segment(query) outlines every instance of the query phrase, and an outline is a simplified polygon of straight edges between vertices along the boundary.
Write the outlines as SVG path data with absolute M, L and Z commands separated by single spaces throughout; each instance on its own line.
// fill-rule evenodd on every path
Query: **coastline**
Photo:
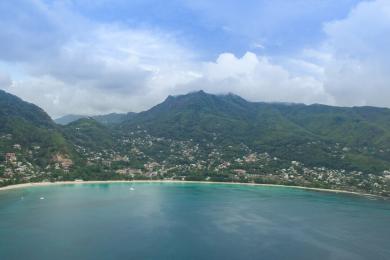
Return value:
M 342 190 L 319 188 L 308 187 L 300 186 L 294 186 L 275 184 L 244 183 L 236 182 L 222 182 L 200 181 L 192 181 L 170 180 L 109 180 L 104 181 L 71 181 L 49 182 L 41 182 L 25 183 L 6 186 L 0 188 L 0 192 L 3 191 L 33 187 L 41 186 L 62 185 L 95 184 L 123 183 L 163 183 L 198 184 L 213 184 L 238 185 L 253 186 L 272 187 L 291 188 L 295 189 L 312 191 L 333 193 L 340 194 L 347 194 L 359 196 L 370 197 L 387 198 L 382 196 L 373 194 Z

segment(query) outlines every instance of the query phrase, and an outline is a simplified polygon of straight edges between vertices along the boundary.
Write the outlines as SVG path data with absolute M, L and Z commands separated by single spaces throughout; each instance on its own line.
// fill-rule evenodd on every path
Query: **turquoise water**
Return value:
M 84 184 L 36 187 L 0 192 L 0 259 L 311 259 L 390 259 L 390 202 L 381 199 L 373 200 L 363 197 L 299 190 L 287 188 L 208 184 L 128 183 L 115 183 L 113 184 Z

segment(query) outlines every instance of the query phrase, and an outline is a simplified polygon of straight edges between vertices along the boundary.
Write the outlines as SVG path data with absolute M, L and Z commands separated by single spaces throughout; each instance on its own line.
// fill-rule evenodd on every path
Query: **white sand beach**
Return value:
M 317 188 L 298 186 L 293 186 L 273 184 L 242 183 L 236 182 L 221 182 L 199 181 L 192 181 L 170 180 L 134 180 L 130 181 L 124 180 L 118 180 L 96 181 L 84 181 L 79 180 L 75 181 L 71 181 L 49 182 L 42 182 L 26 183 L 11 185 L 3 187 L 0 187 L 0 191 L 3 191 L 17 189 L 32 187 L 40 186 L 57 185 L 74 185 L 93 184 L 126 183 L 166 183 L 195 184 L 208 184 L 241 185 L 252 186 L 275 187 L 280 187 L 298 189 L 314 191 L 336 193 L 358 195 L 358 196 L 379 197 L 383 197 L 381 196 L 372 194 L 341 190 Z

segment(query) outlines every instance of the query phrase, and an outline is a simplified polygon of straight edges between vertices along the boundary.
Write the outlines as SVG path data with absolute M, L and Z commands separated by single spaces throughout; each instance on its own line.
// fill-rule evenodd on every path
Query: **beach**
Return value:
M 274 184 L 243 183 L 237 182 L 222 182 L 200 181 L 192 181 L 170 180 L 133 180 L 129 181 L 125 180 L 107 180 L 105 181 L 71 181 L 49 182 L 43 182 L 25 183 L 6 186 L 0 187 L 0 191 L 4 191 L 9 190 L 25 188 L 40 186 L 59 185 L 66 185 L 99 184 L 122 183 L 172 183 L 189 184 L 193 183 L 200 184 L 213 184 L 238 185 L 253 186 L 274 187 L 278 187 L 298 189 L 305 190 L 321 192 L 325 192 L 334 193 L 355 195 L 360 196 L 375 197 L 379 197 L 383 198 L 385 197 L 373 194 L 342 190 L 329 189 L 319 188 L 306 187 L 302 186 L 294 186 Z

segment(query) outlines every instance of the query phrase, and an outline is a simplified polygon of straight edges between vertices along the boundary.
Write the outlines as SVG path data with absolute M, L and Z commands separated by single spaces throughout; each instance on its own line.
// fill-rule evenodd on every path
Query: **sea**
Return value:
M 135 183 L 71 184 L 40 186 L 0 191 L 0 259 L 89 259 L 93 260 L 102 259 L 306 259 L 310 260 L 329 259 L 390 259 L 390 201 L 381 198 L 305 190 L 291 188 L 222 184 L 180 183 L 146 183 Z

